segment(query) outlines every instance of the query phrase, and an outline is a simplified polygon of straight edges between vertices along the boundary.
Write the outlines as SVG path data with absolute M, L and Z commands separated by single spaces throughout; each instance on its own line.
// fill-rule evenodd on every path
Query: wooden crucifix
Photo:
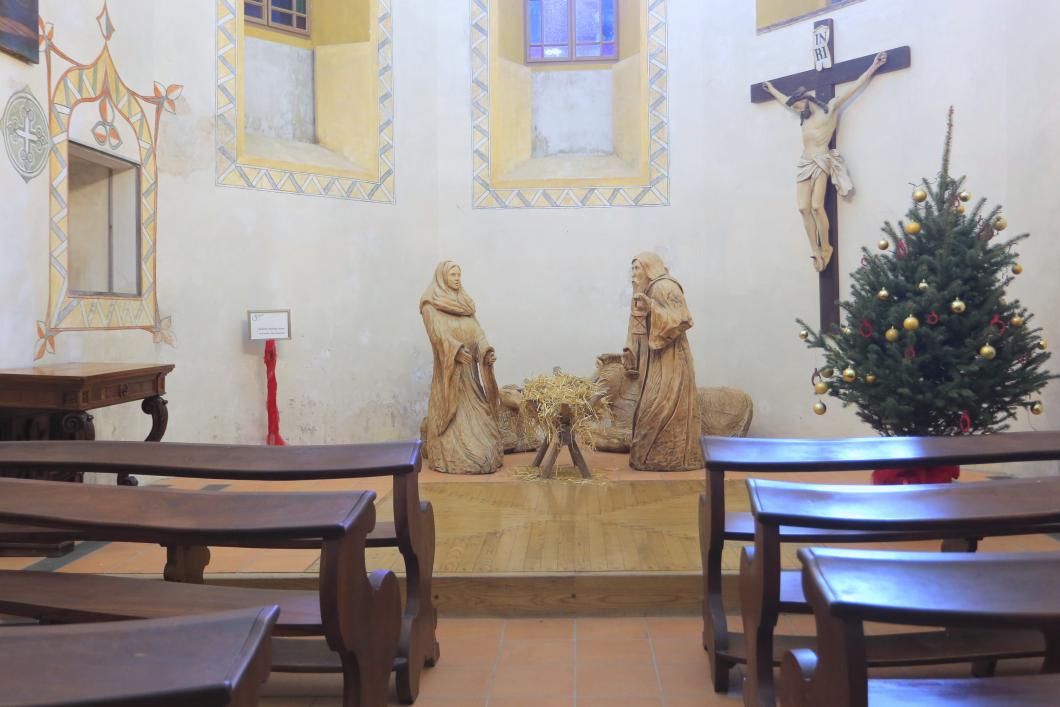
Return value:
M 836 149 L 837 113 L 854 94 L 876 74 L 907 68 L 911 65 L 910 47 L 905 46 L 841 62 L 834 62 L 834 28 L 832 18 L 814 22 L 814 69 L 752 85 L 751 100 L 755 103 L 778 100 L 800 116 L 804 149 L 797 167 L 798 205 L 810 243 L 815 269 L 819 272 L 820 290 L 820 326 L 823 333 L 839 327 L 838 228 L 837 196 L 848 194 L 853 187 L 842 158 Z M 856 84 L 837 98 L 835 89 L 836 85 L 851 82 Z

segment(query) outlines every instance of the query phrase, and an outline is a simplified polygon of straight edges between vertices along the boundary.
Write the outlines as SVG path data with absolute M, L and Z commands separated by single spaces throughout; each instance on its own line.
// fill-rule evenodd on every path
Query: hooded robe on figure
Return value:
M 428 407 L 425 455 L 430 467 L 448 473 L 480 474 L 491 473 L 501 466 L 503 459 L 502 439 L 497 420 L 499 393 L 492 365 L 485 362 L 486 355 L 493 352 L 476 318 L 474 302 L 463 289 L 455 290 L 449 287 L 446 277 L 451 268 L 458 267 L 453 261 L 443 261 L 436 269 L 433 280 L 420 299 L 420 310 L 433 351 L 434 366 Z M 466 351 L 472 359 L 470 363 L 461 363 L 456 358 L 461 351 Z
M 662 471 L 701 469 L 704 465 L 700 444 L 701 425 L 692 354 L 685 333 L 693 324 L 681 286 L 668 272 L 660 257 L 653 253 L 642 253 L 633 260 L 639 262 L 649 281 L 644 293 L 650 301 L 645 320 L 646 351 L 641 351 L 638 366 L 641 372 L 642 385 L 640 399 L 634 414 L 630 452 L 630 464 L 634 469 Z

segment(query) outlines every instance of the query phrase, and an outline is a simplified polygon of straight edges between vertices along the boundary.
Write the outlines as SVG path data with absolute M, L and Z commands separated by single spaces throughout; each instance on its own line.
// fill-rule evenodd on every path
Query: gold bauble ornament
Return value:
M 807 341 L 809 337 L 809 332 L 804 329 L 799 332 L 798 336 L 799 336 L 800 340 L 805 341 Z
M 813 406 L 813 412 L 817 415 L 824 415 L 827 411 L 827 407 L 822 401 L 816 401 Z
M 954 298 L 956 299 L 951 303 L 950 308 L 951 312 L 956 314 L 960 314 L 964 312 L 966 308 L 966 304 L 958 298 Z
M 998 304 L 1001 306 L 1006 306 L 1008 305 L 1008 301 L 1006 297 L 1002 296 L 998 298 Z
M 877 294 L 877 298 L 882 301 L 886 301 L 890 298 L 890 294 L 886 288 L 881 288 Z
M 852 382 L 857 379 L 856 372 L 853 368 L 849 367 L 843 370 L 842 375 L 843 380 L 847 382 Z
M 961 191 L 958 196 L 959 200 L 963 202 L 967 202 L 971 200 L 972 196 L 969 191 Z
M 928 198 L 928 194 L 926 190 L 922 188 L 918 188 L 913 192 L 912 197 L 915 202 L 920 203 L 924 202 Z
M 917 287 L 920 292 L 927 292 L 929 289 L 929 283 L 925 280 L 921 280 Z
M 999 215 L 994 219 L 993 224 L 993 228 L 997 231 L 1001 231 L 1007 229 L 1007 219 L 1004 217 Z
M 921 225 L 917 222 L 913 221 L 906 224 L 904 228 L 905 232 L 909 235 L 918 235 L 921 231 Z
M 966 207 L 962 204 L 958 204 L 956 208 L 956 212 L 963 215 L 966 211 Z
M 1034 415 L 1038 415 L 1042 414 L 1044 408 L 1041 402 L 1036 402 L 1031 405 L 1030 410 Z
M 899 337 L 900 333 L 896 328 L 892 326 L 884 333 L 885 339 L 889 342 L 895 342 Z
M 819 381 L 814 384 L 814 389 L 815 393 L 819 395 L 823 395 L 827 393 L 829 389 L 829 387 L 827 383 L 823 381 Z
M 865 379 L 868 384 L 873 384 L 876 382 L 877 378 L 878 377 L 874 374 L 870 373 L 865 376 Z
M 1037 345 L 1040 350 L 1046 350 L 1048 347 L 1048 343 L 1046 339 L 1043 339 L 1039 340 Z
M 884 251 L 888 249 L 890 244 L 888 240 L 882 239 L 878 241 L 877 246 L 879 250 Z
M 995 358 L 997 352 L 995 348 L 989 344 L 986 344 L 980 348 L 979 353 L 984 359 L 991 360 Z
M 1021 264 L 1017 263 L 1012 266 L 1011 270 L 1013 274 L 1018 275 L 1023 272 L 1023 268 Z
M 824 378 L 831 378 L 834 374 L 834 369 L 830 367 L 827 367 L 819 370 L 819 374 Z
M 1023 325 L 1025 320 L 1022 316 L 1018 315 L 1014 315 L 1010 321 L 1011 326 L 1015 327 L 1019 327 Z
M 903 328 L 909 331 L 914 331 L 919 328 L 919 321 L 914 315 L 910 314 L 903 322 Z
M 845 326 L 841 328 L 841 333 L 846 336 L 851 336 L 853 332 L 853 331 L 850 327 L 846 326 Z

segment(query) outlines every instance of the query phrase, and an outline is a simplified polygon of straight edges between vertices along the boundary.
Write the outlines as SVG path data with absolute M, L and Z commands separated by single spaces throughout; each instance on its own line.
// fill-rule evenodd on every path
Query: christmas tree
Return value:
M 1014 246 L 1030 234 L 1024 234 L 1002 241 L 998 234 L 1008 226 L 999 206 L 988 210 L 984 198 L 970 208 L 971 194 L 964 190 L 964 178 L 954 179 L 949 174 L 954 112 L 950 109 L 941 171 L 933 183 L 925 178 L 912 194 L 912 205 L 897 228 L 887 221 L 876 253 L 863 248 L 862 266 L 852 274 L 852 299 L 840 303 L 845 323 L 838 332 L 817 332 L 802 322 L 801 338 L 824 353 L 825 365 L 815 373 L 813 383 L 817 395 L 830 395 L 857 407 L 859 417 L 883 435 L 945 435 L 1002 431 L 1021 407 L 1039 415 L 1043 407 L 1036 395 L 1053 376 L 1042 368 L 1048 358 L 1047 343 L 1022 302 L 1005 298 L 1005 289 L 1022 270 Z M 822 415 L 827 407 L 818 399 L 813 410 Z

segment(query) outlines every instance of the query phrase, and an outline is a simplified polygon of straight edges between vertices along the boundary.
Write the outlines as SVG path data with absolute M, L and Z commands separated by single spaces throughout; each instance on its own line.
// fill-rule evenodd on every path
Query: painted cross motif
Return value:
M 16 170 L 27 182 L 41 172 L 46 164 L 50 146 L 50 142 L 43 109 L 27 88 L 12 95 L 3 114 L 3 137 L 9 158 Z
M 836 149 L 837 113 L 850 98 L 875 75 L 907 68 L 911 65 L 910 47 L 905 46 L 836 63 L 834 59 L 834 27 L 832 18 L 814 23 L 814 69 L 751 85 L 751 101 L 757 104 L 775 99 L 800 114 L 805 149 L 797 168 L 797 181 L 799 185 L 799 207 L 812 248 L 814 264 L 819 273 L 821 330 L 827 332 L 839 325 L 838 233 L 837 190 L 845 196 L 853 188 L 845 164 Z M 855 85 L 836 98 L 836 85 L 851 82 Z

